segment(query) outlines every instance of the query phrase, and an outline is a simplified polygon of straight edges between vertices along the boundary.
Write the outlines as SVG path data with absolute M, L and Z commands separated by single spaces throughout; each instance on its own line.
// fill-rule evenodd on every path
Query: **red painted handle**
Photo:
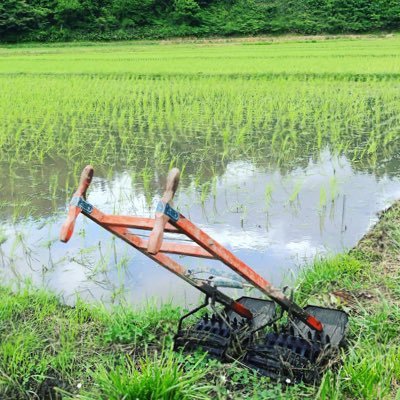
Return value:
M 74 195 L 74 196 L 79 197 L 81 197 L 86 200 L 86 192 L 92 180 L 94 172 L 94 170 L 93 166 L 89 165 L 87 165 L 83 170 L 81 174 L 79 185 L 77 190 Z
M 64 243 L 68 242 L 72 235 L 74 230 L 76 218 L 81 213 L 81 209 L 75 205 L 70 205 L 66 221 L 64 223 L 61 229 L 60 236 L 60 241 L 64 242 Z M 91 165 L 87 165 L 82 171 L 78 188 L 72 197 L 81 197 L 86 200 L 86 193 L 89 186 L 92 180 L 94 170 Z
M 157 254 L 162 246 L 163 237 L 164 233 L 164 229 L 170 218 L 163 213 L 157 212 L 155 216 L 155 221 L 154 226 L 149 238 L 147 250 L 150 254 Z M 180 172 L 178 168 L 173 168 L 168 174 L 167 178 L 166 187 L 163 196 L 161 200 L 164 204 L 170 203 L 172 200 L 179 184 Z

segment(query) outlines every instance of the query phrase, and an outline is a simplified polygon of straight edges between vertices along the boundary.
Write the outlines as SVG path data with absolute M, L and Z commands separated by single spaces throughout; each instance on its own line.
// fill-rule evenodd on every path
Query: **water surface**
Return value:
M 188 176 L 183 176 L 182 186 L 177 192 L 175 205 L 180 211 L 272 283 L 279 286 L 293 283 L 299 269 L 312 262 L 315 257 L 341 252 L 354 246 L 376 220 L 378 212 L 400 197 L 400 179 L 396 176 L 384 175 L 377 177 L 372 173 L 356 171 L 345 156 L 334 156 L 326 148 L 317 161 L 309 160 L 308 164 L 284 174 L 273 168 L 256 166 L 248 161 L 229 162 L 211 181 L 209 192 L 205 195 Z M 187 284 L 83 216 L 79 216 L 73 237 L 67 245 L 58 241 L 59 230 L 66 215 L 65 198 L 46 199 L 39 185 L 37 193 L 27 190 L 25 194 L 36 217 L 27 217 L 5 222 L 2 229 L 2 281 L 23 281 L 28 278 L 36 285 L 45 287 L 62 295 L 66 302 L 73 303 L 77 294 L 86 300 L 110 302 L 126 300 L 132 303 L 140 303 L 150 298 L 168 300 L 187 305 L 198 301 L 198 293 Z M 127 168 L 106 177 L 94 177 L 87 200 L 104 212 L 127 215 L 152 216 L 162 190 L 163 179 L 153 183 L 160 190 L 150 190 L 133 178 L 135 174 Z M 199 276 L 220 275 L 233 277 L 232 272 L 217 261 L 171 256 L 193 271 L 204 272 Z M 15 190 L 24 192 L 24 181 L 34 177 L 27 177 L 16 184 Z M 232 295 L 240 295 L 239 291 L 230 290 Z M 53 211 L 49 213 L 49 206 L 53 201 Z M 40 177 L 44 181 L 49 178 L 44 174 Z

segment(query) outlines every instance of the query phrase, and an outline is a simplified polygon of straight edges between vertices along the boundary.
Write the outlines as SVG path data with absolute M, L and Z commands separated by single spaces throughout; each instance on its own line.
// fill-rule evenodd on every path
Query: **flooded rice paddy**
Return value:
M 395 38 L 262 43 L 192 44 L 125 44 L 61 47 L 1 48 L 0 53 L 0 182 L 1 189 L 0 276 L 3 283 L 16 285 L 30 283 L 50 289 L 63 296 L 66 302 L 73 303 L 77 294 L 88 301 L 141 303 L 150 297 L 185 304 L 197 302 L 197 294 L 186 284 L 84 217 L 79 216 L 74 236 L 68 244 L 58 242 L 59 230 L 82 167 L 89 163 L 95 166 L 95 176 L 87 200 L 104 212 L 130 215 L 153 216 L 168 168 L 176 165 L 183 171 L 174 206 L 265 277 L 280 286 L 293 283 L 297 273 L 316 257 L 340 252 L 354 246 L 376 219 L 376 215 L 400 195 L 400 39 Z M 217 274 L 231 276 L 230 271 L 214 261 L 175 257 L 190 269 L 206 275 Z

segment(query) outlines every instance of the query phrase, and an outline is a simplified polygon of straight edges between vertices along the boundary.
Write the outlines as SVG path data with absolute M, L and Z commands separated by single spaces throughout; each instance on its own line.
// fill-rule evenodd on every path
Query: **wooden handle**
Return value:
M 86 200 L 86 192 L 92 180 L 94 172 L 94 170 L 93 166 L 89 165 L 87 165 L 83 170 L 81 174 L 80 180 L 77 191 L 75 192 L 74 197 L 81 197 Z
M 169 220 L 169 217 L 163 213 L 157 212 L 155 216 L 155 221 L 153 229 L 150 235 L 148 243 L 147 250 L 150 254 L 157 254 L 162 246 L 163 237 L 164 233 L 164 229 Z M 165 204 L 170 203 L 172 200 L 179 184 L 180 172 L 178 168 L 172 168 L 168 174 L 166 183 L 166 187 L 163 195 L 161 201 Z
M 59 237 L 61 242 L 67 243 L 72 236 L 74 229 L 75 225 L 75 221 L 77 217 L 80 213 L 81 211 L 79 207 L 70 205 L 69 210 L 67 218 L 61 228 L 60 237 Z
M 61 229 L 60 236 L 60 241 L 67 243 L 72 236 L 74 230 L 76 218 L 80 214 L 81 210 L 78 206 L 74 205 L 70 205 L 67 218 L 63 225 Z M 78 188 L 72 197 L 81 197 L 86 200 L 86 193 L 89 186 L 92 180 L 94 171 L 93 167 L 91 165 L 87 165 L 82 171 Z
M 163 196 L 161 200 L 165 203 L 167 203 L 171 202 L 174 196 L 176 191 L 179 184 L 180 174 L 180 172 L 178 168 L 174 168 L 169 171 L 169 172 L 167 176 L 166 187 Z

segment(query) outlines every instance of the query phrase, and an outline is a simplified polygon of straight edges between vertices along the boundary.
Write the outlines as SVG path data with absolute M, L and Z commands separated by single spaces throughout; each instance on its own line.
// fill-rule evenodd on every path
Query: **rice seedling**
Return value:
M 298 203 L 299 198 L 299 194 L 302 187 L 302 183 L 300 182 L 296 182 L 292 192 L 289 197 L 289 202 L 292 206 L 297 201 Z
M 329 185 L 331 202 L 334 203 L 336 199 L 338 196 L 338 182 L 336 177 L 334 174 L 329 180 Z
M 272 183 L 268 183 L 266 186 L 265 191 L 265 202 L 266 210 L 268 210 L 270 206 L 272 198 L 273 189 L 273 185 Z
M 324 187 L 321 187 L 320 191 L 319 189 L 319 209 L 322 214 L 326 209 L 326 206 L 328 201 L 326 189 Z

